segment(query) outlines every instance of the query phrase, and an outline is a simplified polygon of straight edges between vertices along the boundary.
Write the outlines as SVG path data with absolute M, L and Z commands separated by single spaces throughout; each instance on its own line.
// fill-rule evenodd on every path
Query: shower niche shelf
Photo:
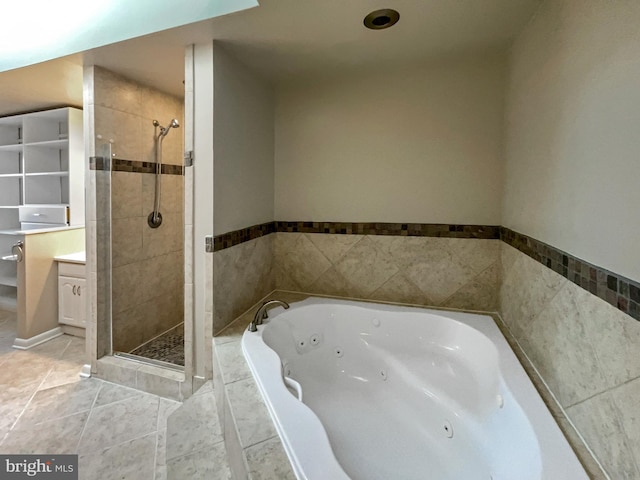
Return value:
M 84 225 L 84 150 L 82 128 L 82 110 L 68 107 L 0 118 L 0 230 L 7 230 L 20 227 L 17 211 L 17 206 L 28 205 L 57 205 L 69 207 L 69 225 Z

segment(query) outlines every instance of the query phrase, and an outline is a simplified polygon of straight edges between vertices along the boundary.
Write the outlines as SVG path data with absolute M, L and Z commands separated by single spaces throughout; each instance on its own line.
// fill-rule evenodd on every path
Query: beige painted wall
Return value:
M 58 327 L 58 270 L 53 257 L 83 251 L 85 244 L 85 228 L 71 228 L 70 229 L 46 233 L 25 235 L 24 240 L 25 261 L 18 263 L 18 295 L 17 304 L 18 318 L 17 335 L 19 339 L 25 340 Z
M 640 224 L 637 211 L 640 203 L 640 170 L 638 161 L 640 149 L 640 63 L 637 58 L 640 47 L 640 3 L 636 1 L 555 0 L 545 2 L 533 20 L 515 42 L 511 52 L 506 114 L 506 177 L 503 207 L 503 225 L 567 251 L 585 260 L 636 280 L 640 280 L 640 262 L 630 262 L 629 258 L 637 258 L 637 240 L 640 236 Z
M 279 220 L 295 221 L 406 222 L 480 224 L 500 224 L 500 209 L 502 189 L 502 131 L 505 64 L 501 55 L 478 55 L 420 67 L 282 86 L 277 91 L 275 166 L 275 217 Z
M 214 146 L 214 234 L 216 235 L 274 220 L 273 196 L 274 175 L 273 156 L 274 145 L 273 120 L 273 95 L 271 87 L 227 53 L 223 46 L 216 42 L 214 46 L 213 62 L 214 80 Z

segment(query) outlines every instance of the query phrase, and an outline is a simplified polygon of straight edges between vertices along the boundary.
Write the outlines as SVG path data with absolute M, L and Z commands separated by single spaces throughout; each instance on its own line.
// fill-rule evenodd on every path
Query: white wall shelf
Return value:
M 15 287 L 17 286 L 17 277 L 8 275 L 2 275 L 4 276 L 0 276 L 0 285 L 10 286 Z
M 68 176 L 70 172 L 66 171 L 49 171 L 51 172 L 46 172 L 28 173 L 24 174 L 25 177 L 44 176 Z
M 0 151 L 13 152 L 21 152 L 23 148 L 23 144 L 12 144 L 10 145 L 0 145 Z
M 83 120 L 82 111 L 74 108 L 61 108 L 0 118 L 0 231 L 20 230 L 19 207 L 25 206 L 56 207 L 69 211 L 68 221 L 71 226 L 84 225 L 84 146 L 82 128 Z M 16 287 L 15 263 L 3 261 L 0 264 L 0 285 Z M 6 255 L 15 239 L 3 235 L 4 239 L 0 239 L 0 254 Z

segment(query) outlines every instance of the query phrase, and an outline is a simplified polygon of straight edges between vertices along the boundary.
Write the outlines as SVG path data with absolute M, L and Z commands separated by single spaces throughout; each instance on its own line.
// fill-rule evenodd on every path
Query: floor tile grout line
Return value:
M 53 369 L 53 365 L 47 371 L 33 393 L 29 398 L 29 399 L 12 425 L 8 431 L 12 431 L 24 414 L 27 408 L 28 408 L 36 394 L 41 391 L 40 389 L 49 375 Z
M 65 348 L 62 351 L 58 359 L 58 360 L 62 360 L 63 359 L 66 352 L 70 347 L 72 343 L 73 339 L 71 338 L 67 340 L 67 344 Z
M 100 386 L 97 390 L 94 398 L 90 408 L 89 409 L 89 413 L 78 438 L 78 441 L 76 445 L 75 452 L 79 452 L 80 445 L 84 436 L 87 426 L 90 420 L 98 397 L 104 386 L 104 382 L 101 382 Z
M 116 447 L 121 446 L 148 436 L 154 434 L 157 436 L 158 432 L 156 431 L 152 431 L 146 433 L 127 440 L 110 445 L 106 447 L 103 446 L 99 448 L 91 450 L 81 453 L 77 450 L 76 451 L 79 456 L 84 455 L 93 454 L 97 452 L 102 452 Z
M 228 456 L 226 450 L 226 446 L 224 438 L 204 447 L 196 450 L 191 450 L 181 455 L 175 456 L 167 459 L 167 466 L 170 461 L 173 462 L 179 459 L 192 455 L 200 453 L 209 453 L 212 448 L 220 445 L 220 444 L 224 445 L 225 449 L 225 455 Z M 274 437 L 270 437 L 264 441 L 258 442 L 250 446 L 257 445 L 266 441 L 277 437 L 277 435 Z M 241 447 L 243 450 L 250 447 Z
M 154 453 L 153 457 L 153 480 L 156 480 L 157 466 L 158 449 L 159 439 L 159 431 L 158 426 L 159 428 L 160 414 L 160 408 L 161 402 L 158 398 L 158 406 L 156 412 L 156 437 Z
M 111 383 L 99 380 L 102 384 L 96 395 L 88 417 L 77 445 L 76 451 L 79 455 L 80 444 L 92 413 L 97 409 L 101 409 L 103 407 L 107 407 L 130 400 L 134 399 L 134 397 L 130 397 L 103 405 L 95 406 L 95 402 L 96 402 L 100 392 L 104 386 L 105 383 Z M 156 429 L 152 431 L 129 440 L 114 444 L 108 447 L 102 447 L 102 451 L 119 445 L 121 445 L 137 439 L 142 438 L 153 433 L 157 435 L 158 431 L 157 426 L 157 418 L 156 420 Z M 148 394 L 148 396 L 155 397 L 158 401 L 158 410 L 155 415 L 159 414 L 160 397 L 156 395 Z M 82 453 L 85 454 L 95 452 L 101 449 L 95 449 L 97 450 L 92 450 Z M 157 438 L 156 440 L 156 447 L 157 445 Z M 154 454 L 154 460 L 155 458 L 155 452 Z

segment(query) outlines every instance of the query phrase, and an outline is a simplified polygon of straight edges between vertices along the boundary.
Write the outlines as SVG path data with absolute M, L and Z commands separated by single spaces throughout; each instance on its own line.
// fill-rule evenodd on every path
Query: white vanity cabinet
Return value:
M 84 259 L 84 254 L 72 254 L 56 257 L 55 258 L 58 262 L 58 299 L 59 323 L 64 332 L 83 337 L 86 321 L 86 277 Z

